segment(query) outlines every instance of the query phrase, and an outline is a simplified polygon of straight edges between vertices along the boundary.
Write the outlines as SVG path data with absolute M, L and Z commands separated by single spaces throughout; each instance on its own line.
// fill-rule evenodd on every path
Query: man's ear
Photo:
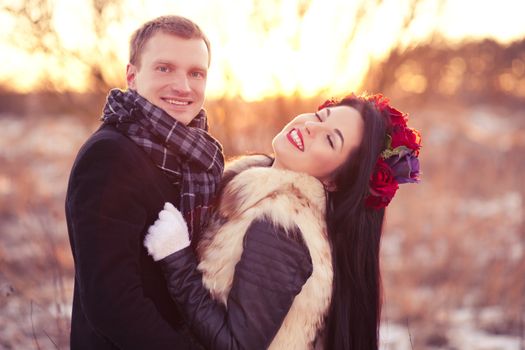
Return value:
M 126 76 L 127 84 L 129 89 L 136 89 L 135 79 L 136 77 L 137 70 L 136 66 L 130 63 L 128 63 L 126 69 Z
M 333 192 L 337 191 L 337 187 L 335 183 L 332 179 L 327 179 L 322 181 L 323 184 L 326 191 L 327 190 L 329 192 Z

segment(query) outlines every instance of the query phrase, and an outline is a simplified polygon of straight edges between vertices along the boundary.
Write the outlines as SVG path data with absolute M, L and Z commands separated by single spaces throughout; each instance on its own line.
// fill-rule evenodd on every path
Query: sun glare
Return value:
M 525 3 L 508 0 L 499 0 L 497 7 L 507 9 L 505 18 L 496 16 L 493 4 L 468 0 L 449 1 L 442 5 L 436 0 L 423 0 L 408 31 L 400 31 L 409 7 L 410 1 L 385 0 L 378 8 L 375 2 L 370 2 L 370 11 L 365 11 L 353 36 L 354 16 L 361 3 L 341 0 L 302 0 L 260 1 L 230 0 L 227 6 L 220 2 L 200 0 L 182 4 L 171 1 L 155 1 L 127 0 L 123 20 L 110 25 L 102 38 L 96 36 L 92 19 L 94 15 L 88 1 L 75 1 L 57 0 L 54 23 L 64 47 L 92 60 L 103 59 L 105 53 L 113 51 L 115 59 L 108 63 L 106 74 L 115 77 L 123 77 L 128 57 L 128 38 L 138 24 L 159 15 L 175 13 L 188 17 L 200 24 L 212 42 L 212 62 L 208 83 L 209 97 L 240 96 L 247 100 L 257 100 L 276 95 L 293 95 L 310 96 L 320 93 L 339 94 L 358 88 L 372 60 L 379 60 L 387 54 L 393 45 L 407 46 L 426 40 L 435 29 L 450 40 L 491 37 L 505 42 L 521 38 L 525 32 L 518 14 L 525 12 Z M 5 62 L 0 69 L 0 82 L 13 81 L 17 89 L 27 91 L 39 84 L 46 74 L 61 89 L 81 90 L 86 89 L 87 67 L 73 61 L 64 63 L 57 57 L 28 53 L 8 42 L 5 36 L 0 38 L 0 48 Z M 416 92 L 425 84 L 416 77 L 403 76 L 405 85 Z M 0 13 L 7 31 L 15 21 Z M 83 16 L 70 16 L 81 12 Z

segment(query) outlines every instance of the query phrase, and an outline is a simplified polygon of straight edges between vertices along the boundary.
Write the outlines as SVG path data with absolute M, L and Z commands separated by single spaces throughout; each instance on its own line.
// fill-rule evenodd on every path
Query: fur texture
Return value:
M 198 249 L 200 260 L 199 268 L 203 273 L 203 280 L 205 285 L 216 299 L 225 304 L 230 290 L 236 265 L 242 253 L 244 236 L 250 224 L 256 219 L 263 218 L 290 230 L 296 225 L 300 229 L 312 259 L 313 272 L 294 301 L 279 331 L 271 344 L 269 349 L 313 349 L 315 338 L 320 334 L 331 300 L 333 275 L 331 251 L 327 235 L 325 220 L 325 193 L 322 183 L 309 175 L 267 167 L 269 162 L 267 157 L 260 156 L 240 158 L 228 166 L 225 174 L 232 171 L 238 174 L 226 185 L 216 214 L 200 242 Z

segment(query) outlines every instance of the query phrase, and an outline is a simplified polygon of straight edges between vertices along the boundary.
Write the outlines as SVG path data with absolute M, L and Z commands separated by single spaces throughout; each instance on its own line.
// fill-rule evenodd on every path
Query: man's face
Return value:
M 153 104 L 167 112 L 170 116 L 186 125 L 197 115 L 204 103 L 208 64 L 208 52 L 205 42 L 201 39 L 186 39 L 161 32 L 156 32 L 145 44 L 137 65 L 127 64 L 127 79 L 128 87 L 135 90 L 143 97 Z

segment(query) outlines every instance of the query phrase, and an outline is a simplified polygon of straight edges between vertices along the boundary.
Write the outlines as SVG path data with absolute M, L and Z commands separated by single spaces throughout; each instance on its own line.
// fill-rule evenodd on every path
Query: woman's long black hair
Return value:
M 367 101 L 363 98 L 352 96 L 344 99 L 336 105 L 347 105 L 358 109 L 364 121 L 363 139 L 360 145 L 337 171 L 334 178 L 337 191 L 328 193 L 326 219 L 333 257 L 334 282 L 331 306 L 327 318 L 325 333 L 325 349 L 340 349 L 365 350 L 378 348 L 378 337 L 382 300 L 379 261 L 380 242 L 384 213 L 384 209 L 370 209 L 365 207 L 364 202 L 368 192 L 369 181 L 380 153 L 384 150 L 388 119 L 376 107 L 374 103 Z

